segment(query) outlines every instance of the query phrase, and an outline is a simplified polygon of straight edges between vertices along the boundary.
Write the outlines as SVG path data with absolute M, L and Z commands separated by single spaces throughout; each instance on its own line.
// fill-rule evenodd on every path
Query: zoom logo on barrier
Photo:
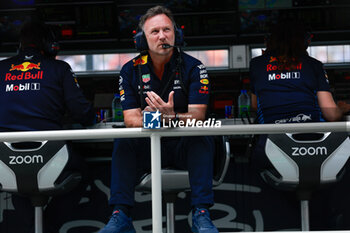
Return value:
M 327 148 L 325 147 L 307 147 L 309 148 L 303 147 L 292 147 L 291 149 L 293 150 L 292 155 L 293 156 L 300 156 L 311 155 L 309 156 L 318 155 L 327 155 Z
M 157 129 L 161 128 L 161 114 L 158 110 L 155 112 L 143 112 L 143 128 L 148 129 Z
M 12 165 L 23 164 L 34 164 L 43 163 L 43 156 L 41 155 L 34 155 L 32 156 L 29 155 L 25 156 L 9 156 L 10 162 L 8 163 Z

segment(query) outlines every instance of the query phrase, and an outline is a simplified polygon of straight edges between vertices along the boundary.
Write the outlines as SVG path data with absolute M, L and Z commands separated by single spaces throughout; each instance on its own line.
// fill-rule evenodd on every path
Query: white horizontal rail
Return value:
M 161 177 L 160 172 L 161 168 L 160 147 L 161 147 L 160 138 L 166 136 L 192 136 L 215 135 L 231 135 L 254 134 L 270 134 L 298 132 L 302 133 L 315 132 L 349 132 L 350 128 L 350 122 L 333 122 L 331 123 L 310 123 L 288 124 L 264 124 L 242 125 L 224 125 L 220 127 L 198 128 L 200 127 L 176 128 L 167 128 L 148 130 L 150 129 L 134 128 L 91 129 L 67 130 L 36 131 L 16 132 L 0 132 L 0 141 L 12 142 L 16 141 L 39 140 L 71 140 L 94 139 L 122 138 L 151 137 L 151 158 L 152 180 L 152 233 L 162 233 L 162 218 Z
M 157 134 L 161 137 L 168 136 L 191 136 L 214 135 L 233 135 L 256 134 L 272 134 L 298 132 L 302 133 L 315 132 L 350 132 L 350 121 L 348 122 L 335 122 L 313 123 L 283 124 L 262 124 L 240 125 L 223 125 L 217 128 L 213 127 L 205 128 L 194 127 L 180 128 L 165 128 L 157 129 L 127 128 L 95 129 L 58 130 L 38 131 L 12 132 L 0 132 L 0 141 L 9 141 L 42 140 L 68 140 L 91 139 L 124 138 L 149 137 L 153 134 Z

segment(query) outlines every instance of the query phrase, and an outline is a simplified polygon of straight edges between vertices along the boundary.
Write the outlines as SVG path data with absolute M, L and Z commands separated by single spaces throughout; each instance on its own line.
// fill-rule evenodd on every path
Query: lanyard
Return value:
M 174 83 L 174 77 L 179 80 L 181 87 L 182 90 L 187 98 L 188 97 L 188 93 L 187 89 L 184 84 L 182 76 L 182 63 L 181 52 L 180 50 L 177 56 L 178 56 L 176 60 L 176 67 L 173 71 L 165 86 L 161 89 L 160 96 L 163 100 L 164 100 L 166 96 L 165 95 L 171 83 Z M 143 97 L 144 87 L 143 83 L 142 78 L 141 61 L 138 65 L 139 80 L 140 90 L 140 100 L 141 110 L 142 110 L 146 107 L 146 103 Z M 143 54 L 141 52 L 140 57 L 141 58 Z

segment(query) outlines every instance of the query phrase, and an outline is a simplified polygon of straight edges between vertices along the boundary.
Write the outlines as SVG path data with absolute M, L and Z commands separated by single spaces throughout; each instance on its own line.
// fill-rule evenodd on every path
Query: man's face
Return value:
M 175 37 L 174 26 L 171 20 L 164 14 L 160 14 L 147 19 L 144 24 L 143 28 L 147 41 L 150 53 L 153 53 L 159 55 L 168 55 L 172 53 L 172 48 L 167 49 L 163 49 L 161 45 L 166 44 L 174 45 L 175 41 Z

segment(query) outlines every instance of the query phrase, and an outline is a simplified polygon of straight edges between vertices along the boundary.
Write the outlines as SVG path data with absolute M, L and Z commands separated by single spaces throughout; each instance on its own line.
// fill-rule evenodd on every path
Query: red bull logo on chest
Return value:
M 149 55 L 146 55 L 142 56 L 142 57 L 135 60 L 134 58 L 133 60 L 134 66 L 140 65 L 144 65 L 147 64 L 148 56 Z

